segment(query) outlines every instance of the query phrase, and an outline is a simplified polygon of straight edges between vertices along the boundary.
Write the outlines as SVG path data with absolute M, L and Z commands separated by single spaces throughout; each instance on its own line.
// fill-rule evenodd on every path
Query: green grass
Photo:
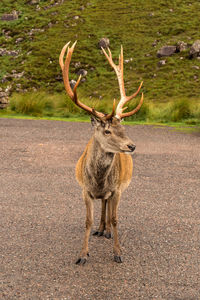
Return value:
M 26 1 L 1 0 L 0 7 L 0 14 L 7 13 L 15 9 L 20 12 L 19 19 L 11 22 L 0 22 L 0 29 L 7 33 L 11 38 L 7 39 L 6 35 L 2 33 L 0 37 L 1 48 L 20 50 L 20 55 L 16 57 L 5 56 L 1 57 L 0 81 L 6 75 L 10 74 L 13 69 L 19 72 L 26 71 L 22 79 L 13 79 L 1 84 L 3 88 L 11 84 L 13 93 L 16 89 L 16 84 L 21 84 L 22 88 L 30 90 L 34 88 L 54 94 L 63 92 L 63 85 L 60 68 L 58 64 L 58 58 L 60 50 L 67 41 L 78 41 L 71 65 L 71 78 L 77 79 L 75 63 L 80 62 L 82 67 L 88 71 L 86 82 L 80 84 L 79 90 L 81 95 L 85 98 L 92 96 L 93 100 L 98 99 L 100 95 L 105 99 L 119 97 L 118 85 L 114 74 L 101 51 L 96 47 L 100 38 L 105 36 L 109 38 L 114 59 L 117 59 L 120 49 L 120 45 L 124 44 L 124 59 L 134 59 L 125 65 L 125 78 L 127 94 L 132 93 L 143 79 L 144 83 L 143 91 L 146 99 L 153 102 L 166 102 L 184 98 L 200 99 L 199 92 L 199 70 L 193 67 L 200 65 L 200 60 L 188 60 L 189 50 L 184 53 L 178 53 L 166 59 L 167 63 L 163 67 L 158 67 L 158 59 L 155 54 L 159 48 L 166 44 L 175 44 L 181 40 L 191 44 L 199 37 L 200 2 L 193 0 L 158 1 L 132 0 L 121 1 L 109 0 L 102 5 L 101 1 L 96 0 L 86 1 L 65 1 L 61 4 L 47 8 L 50 4 L 50 0 L 41 0 L 39 4 L 40 10 L 36 10 L 36 5 L 29 5 Z M 15 44 L 18 37 L 24 38 L 22 42 Z M 157 39 L 157 45 L 153 48 L 152 43 Z M 36 29 L 32 35 L 29 34 L 32 28 Z M 76 21 L 73 16 L 80 16 Z M 79 9 L 84 5 L 84 10 Z
M 1 113 L 12 116 L 17 115 L 23 115 L 41 118 L 76 119 L 80 118 L 84 120 L 90 119 L 87 113 L 76 106 L 73 103 L 64 93 L 60 94 L 49 94 L 42 92 L 34 92 L 36 93 L 18 94 L 13 94 L 10 100 L 10 105 Z M 178 99 L 173 99 L 173 101 L 162 103 L 155 103 L 151 101 L 145 101 L 138 113 L 126 119 L 128 122 L 163 123 L 172 123 L 179 122 L 183 124 L 196 125 L 200 125 L 200 101 L 196 101 L 195 99 L 189 99 L 183 98 L 182 100 Z M 90 107 L 94 107 L 97 111 L 108 112 L 112 111 L 112 102 L 110 99 L 96 100 L 85 98 L 83 97 L 82 101 Z M 129 110 L 133 109 L 137 103 L 134 100 L 129 106 Z
M 122 124 L 125 125 L 133 125 L 131 126 L 138 125 L 149 125 L 162 129 L 162 128 L 167 126 L 169 129 L 170 127 L 172 131 L 178 131 L 182 133 L 200 133 L 200 124 L 186 124 L 183 122 L 173 122 L 161 123 L 153 121 L 146 122 L 142 121 L 123 121 Z M 0 112 L 0 118 L 24 119 L 39 120 L 63 121 L 68 122 L 90 122 L 90 118 L 87 116 L 80 117 L 76 116 L 66 118 L 58 117 L 39 117 L 21 114 L 17 114 L 14 112 L 2 110 Z

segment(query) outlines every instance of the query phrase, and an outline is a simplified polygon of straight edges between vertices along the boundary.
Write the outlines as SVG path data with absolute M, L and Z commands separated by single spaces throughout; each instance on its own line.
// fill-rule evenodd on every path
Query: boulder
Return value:
M 105 49 L 109 47 L 110 43 L 110 42 L 108 38 L 101 38 L 99 42 L 98 43 L 98 47 L 99 49 L 104 48 Z
M 200 57 L 200 40 L 196 40 L 191 47 L 190 52 L 190 58 L 193 58 Z
M 173 55 L 176 51 L 176 46 L 163 46 L 159 51 L 158 49 L 157 56 L 157 57 L 161 58 L 159 57 L 169 56 Z

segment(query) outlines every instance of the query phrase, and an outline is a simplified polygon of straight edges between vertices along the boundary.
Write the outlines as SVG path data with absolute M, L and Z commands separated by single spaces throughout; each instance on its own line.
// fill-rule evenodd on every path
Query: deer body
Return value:
M 76 177 L 83 191 L 83 197 L 86 207 L 86 226 L 82 249 L 76 264 L 85 264 L 89 255 L 88 243 L 93 221 L 93 205 L 95 199 L 101 199 L 102 204 L 100 224 L 98 229 L 93 235 L 101 236 L 105 233 L 105 238 L 111 238 L 111 227 L 112 227 L 114 243 L 114 260 L 119 263 L 122 263 L 120 244 L 119 244 L 117 227 L 118 219 L 117 212 L 121 194 L 128 186 L 131 180 L 133 167 L 132 158 L 129 154 L 134 153 L 135 146 L 125 133 L 125 129 L 120 123 L 121 119 L 137 112 L 141 107 L 143 100 L 143 93 L 139 104 L 132 112 L 123 113 L 125 104 L 138 94 L 142 85 L 138 88 L 137 92 L 127 98 L 125 93 L 123 77 L 123 51 L 122 47 L 119 59 L 119 65 L 117 66 L 113 63 L 112 54 L 108 48 L 109 56 L 102 47 L 103 52 L 116 73 L 119 83 L 121 98 L 115 112 L 115 99 L 111 115 L 98 112 L 79 101 L 77 95 L 76 90 L 81 78 L 79 78 L 73 90 L 71 88 L 69 82 L 69 65 L 75 45 L 68 49 L 69 42 L 62 49 L 59 60 L 61 68 L 63 72 L 63 78 L 66 91 L 75 104 L 88 112 L 92 115 L 92 124 L 94 127 L 94 133 L 87 145 L 76 166 Z M 68 51 L 64 64 L 63 58 L 67 47 Z
M 101 219 L 99 229 L 94 234 L 99 236 L 103 235 L 105 228 L 106 230 L 105 237 L 110 238 L 111 236 L 111 224 L 113 225 L 114 241 L 114 257 L 116 262 L 121 262 L 121 252 L 118 239 L 117 230 L 117 209 L 122 191 L 129 185 L 132 175 L 132 157 L 123 153 L 115 153 L 105 152 L 97 141 L 92 137 L 85 149 L 76 166 L 76 177 L 83 190 L 83 198 L 84 198 L 87 210 L 86 217 L 86 230 L 82 249 L 78 263 L 85 263 L 88 253 L 88 241 L 93 221 L 93 201 L 96 199 L 102 199 Z M 106 205 L 107 207 L 107 219 L 106 216 Z
M 133 165 L 132 161 L 132 157 L 128 155 L 123 153 L 119 153 L 115 154 L 103 151 L 98 143 L 92 138 L 87 145 L 83 153 L 77 163 L 76 168 L 76 176 L 77 180 L 81 187 L 85 187 L 91 194 L 92 198 L 97 199 L 107 199 L 107 196 L 113 192 L 114 190 L 118 189 L 122 192 L 127 188 L 131 180 L 132 174 Z

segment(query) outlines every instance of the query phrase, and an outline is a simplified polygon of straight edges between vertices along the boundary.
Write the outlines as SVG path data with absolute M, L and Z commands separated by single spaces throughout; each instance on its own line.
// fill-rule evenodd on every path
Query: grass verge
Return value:
M 7 109 L 2 110 L 0 115 L 17 116 L 29 116 L 35 118 L 41 118 L 65 120 L 76 120 L 86 121 L 88 119 L 88 114 L 74 105 L 72 101 L 64 94 L 48 94 L 44 92 L 34 92 L 36 93 L 17 94 L 13 94 L 10 100 L 10 103 Z M 176 123 L 180 123 L 190 125 L 200 125 L 200 99 L 191 99 L 183 98 L 181 99 L 173 99 L 169 102 L 158 103 L 150 101 L 146 99 L 138 113 L 126 119 L 128 123 L 132 122 L 136 123 L 140 122 L 145 123 L 159 123 L 163 124 Z M 91 107 L 95 107 L 96 111 L 109 112 L 112 110 L 112 101 L 109 99 L 98 100 L 100 99 L 89 99 L 79 94 L 81 101 Z M 134 109 L 136 105 L 135 101 L 131 101 L 128 110 Z

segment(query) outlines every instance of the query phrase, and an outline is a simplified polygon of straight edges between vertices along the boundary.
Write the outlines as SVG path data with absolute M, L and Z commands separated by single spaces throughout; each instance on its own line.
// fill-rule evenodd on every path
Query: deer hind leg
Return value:
M 84 192 L 83 194 L 86 206 L 86 226 L 84 239 L 82 249 L 80 255 L 80 256 L 76 262 L 76 264 L 83 265 L 85 264 L 89 255 L 88 244 L 90 234 L 92 225 L 93 223 L 93 201 L 87 192 Z
M 109 239 L 111 238 L 111 221 L 112 217 L 111 212 L 112 214 L 111 206 L 111 202 L 112 201 L 108 200 L 107 205 L 107 212 L 106 227 L 106 232 L 105 237 Z
M 93 235 L 102 236 L 104 232 L 105 228 L 106 220 L 106 208 L 107 200 L 103 199 L 102 198 L 101 214 L 101 218 L 100 222 L 99 229 L 93 233 Z
M 117 227 L 118 221 L 117 212 L 120 198 L 120 194 L 118 193 L 114 193 L 114 194 L 110 200 L 111 201 L 112 211 L 112 216 L 111 221 L 113 229 L 114 247 L 114 261 L 118 263 L 121 263 L 122 261 L 121 255 L 121 251 L 119 242 L 118 237 L 118 231 Z

